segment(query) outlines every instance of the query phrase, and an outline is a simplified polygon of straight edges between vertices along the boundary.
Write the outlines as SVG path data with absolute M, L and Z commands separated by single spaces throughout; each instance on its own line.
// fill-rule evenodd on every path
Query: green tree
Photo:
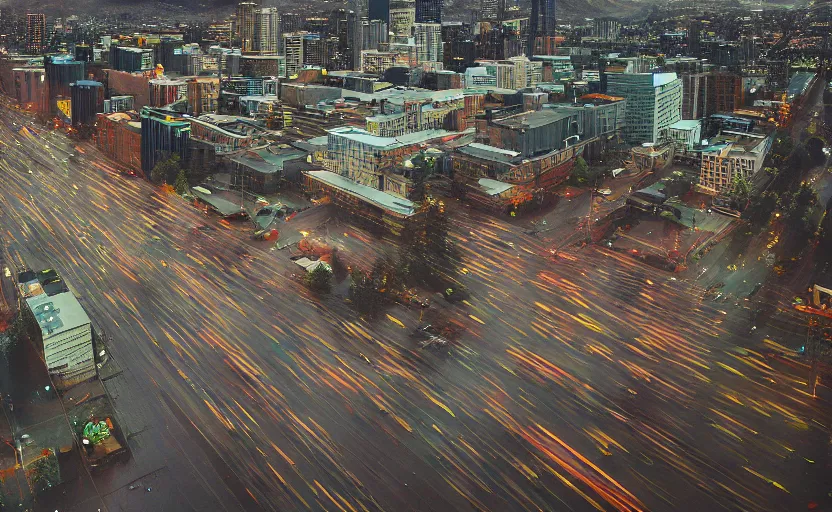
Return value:
M 792 139 L 788 134 L 782 133 L 776 135 L 769 154 L 769 157 L 773 166 L 779 166 L 791 155 L 794 149 L 794 143 Z
M 742 210 L 748 202 L 751 192 L 751 184 L 746 178 L 736 175 L 734 179 L 729 195 L 733 207 L 737 210 Z
M 311 271 L 306 273 L 304 277 L 304 280 L 307 286 L 314 291 L 319 292 L 327 292 L 331 289 L 332 275 L 332 271 L 327 264 L 320 264 Z
M 761 227 L 768 224 L 772 214 L 777 207 L 780 199 L 776 192 L 771 191 L 767 191 L 758 196 L 753 197 L 750 202 L 748 207 L 742 212 L 742 218 L 746 220 L 754 227 Z
M 185 169 L 180 167 L 176 179 L 174 186 L 175 190 L 177 194 L 182 195 L 188 192 L 189 188 L 187 176 Z
M 160 159 L 151 171 L 151 181 L 156 184 L 167 184 L 170 178 L 178 175 L 181 165 L 179 154 L 173 154 L 166 157 L 167 158 Z
M 664 190 L 667 197 L 681 196 L 689 192 L 693 183 L 692 179 L 684 173 L 679 171 L 674 171 L 671 175 L 665 182 Z
M 355 268 L 351 274 L 350 291 L 350 298 L 355 308 L 361 313 L 373 318 L 380 313 L 389 302 L 389 296 L 378 289 L 377 284 L 371 275 Z
M 572 185 L 579 186 L 585 185 L 592 180 L 592 176 L 590 176 L 589 167 L 585 160 L 581 157 L 577 157 L 573 170 L 570 176 L 570 182 Z
M 369 273 L 358 270 L 354 270 L 351 275 L 350 296 L 356 309 L 369 316 L 375 316 L 398 297 L 405 288 L 405 277 L 400 262 L 395 261 L 390 255 L 384 255 L 376 259 Z
M 809 183 L 803 182 L 796 191 L 789 194 L 784 194 L 781 198 L 781 206 L 784 211 L 784 219 L 788 227 L 792 230 L 800 232 L 806 235 L 810 234 L 814 231 L 811 221 L 819 200 L 817 193 Z
M 427 179 L 435 173 L 436 169 L 436 158 L 432 156 L 427 156 L 423 150 L 409 159 L 413 166 L 411 169 L 411 178 L 413 182 L 413 186 L 411 190 L 410 197 L 413 201 L 422 201 L 425 197 L 427 193 L 426 186 Z

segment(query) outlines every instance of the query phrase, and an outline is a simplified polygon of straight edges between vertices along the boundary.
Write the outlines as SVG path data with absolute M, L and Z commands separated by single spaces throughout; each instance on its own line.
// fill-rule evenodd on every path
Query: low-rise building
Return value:
M 27 308 L 37 322 L 41 335 L 41 350 L 48 373 L 57 390 L 62 391 L 96 376 L 92 327 L 89 317 L 78 301 L 55 271 L 50 269 L 38 272 L 26 271 L 18 276 L 19 285 Z
M 668 127 L 668 137 L 676 144 L 676 154 L 685 153 L 689 152 L 700 143 L 702 134 L 702 123 L 698 120 L 681 120 Z
M 409 194 L 407 186 L 396 180 L 386 179 L 386 175 L 407 156 L 436 143 L 456 137 L 460 134 L 441 130 L 425 130 L 394 137 L 382 137 L 374 135 L 368 131 L 353 127 L 343 127 L 330 130 L 328 136 L 326 168 L 353 181 L 380 191 L 406 198 Z
M 729 192 L 736 179 L 749 179 L 761 169 L 765 158 L 772 145 L 773 137 L 762 133 L 750 133 L 723 131 L 720 135 L 710 140 L 709 146 L 703 149 L 700 170 L 700 187 L 703 191 L 714 194 L 721 194 Z
M 197 116 L 207 113 L 215 113 L 218 107 L 219 87 L 219 78 L 200 77 L 187 80 L 187 87 L 188 109 L 191 114 Z
M 284 147 L 273 145 L 268 145 L 244 150 L 228 157 L 230 169 L 232 184 L 240 187 L 244 190 L 259 194 L 270 194 L 279 190 L 285 181 L 297 181 L 302 170 L 306 170 L 310 167 L 306 162 L 308 153 L 293 147 Z
M 134 109 L 134 99 L 132 96 L 124 95 L 112 96 L 108 99 L 104 99 L 104 114 L 129 111 Z
M 135 73 L 150 70 L 154 68 L 153 49 L 146 48 L 111 46 L 109 50 L 109 57 L 111 68 L 115 70 Z
M 45 68 L 14 68 L 13 70 L 15 93 L 15 98 L 19 106 L 23 108 L 44 114 L 48 112 L 48 92 L 45 77 Z
M 208 143 L 213 146 L 217 155 L 233 153 L 237 151 L 251 146 L 264 130 L 249 120 L 235 116 L 229 116 L 210 114 L 204 114 L 198 118 L 190 117 L 186 119 L 190 124 L 190 138 Z
M 137 171 L 141 171 L 141 125 L 136 114 L 131 115 L 123 112 L 108 114 L 99 114 L 96 124 L 97 134 L 95 141 L 97 146 L 104 154 L 131 169 Z
M 577 140 L 581 129 L 581 121 L 578 113 L 569 109 L 548 109 L 530 112 L 518 112 L 514 109 L 506 109 L 502 111 L 493 111 L 478 119 L 477 134 L 478 140 L 489 145 L 520 153 L 524 157 L 536 156 L 565 148 L 571 139 Z
M 148 82 L 149 92 L 149 102 L 148 106 L 159 108 L 172 104 L 179 100 L 187 97 L 188 88 L 185 80 L 152 79 Z

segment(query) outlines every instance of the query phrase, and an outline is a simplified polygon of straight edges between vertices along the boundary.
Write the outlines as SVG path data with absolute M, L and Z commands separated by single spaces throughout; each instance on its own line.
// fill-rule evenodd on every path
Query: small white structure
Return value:
M 668 127 L 668 136 L 674 142 L 677 152 L 684 153 L 691 151 L 694 147 L 699 145 L 701 138 L 701 122 L 698 120 L 680 120 Z

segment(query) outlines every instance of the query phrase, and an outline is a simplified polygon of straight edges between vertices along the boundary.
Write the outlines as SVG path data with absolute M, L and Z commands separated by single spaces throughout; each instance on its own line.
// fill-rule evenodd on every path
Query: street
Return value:
M 702 301 L 703 287 L 602 248 L 565 248 L 557 259 L 546 258 L 550 245 L 501 220 L 459 207 L 451 226 L 462 257 L 470 304 L 435 304 L 467 327 L 448 351 L 423 351 L 409 335 L 419 317 L 396 307 L 372 323 L 358 318 L 340 296 L 317 297 L 286 274 L 293 266 L 284 253 L 248 242 L 243 231 L 226 225 L 140 179 L 125 177 L 89 144 L 77 144 L 56 132 L 20 133 L 27 116 L 2 106 L 0 117 L 0 233 L 16 265 L 57 268 L 97 324 L 112 338 L 110 350 L 124 373 L 112 391 L 122 421 L 132 433 L 133 465 L 163 470 L 171 502 L 156 504 L 158 510 L 661 510 L 805 510 L 809 501 L 832 507 L 828 388 L 814 398 L 806 394 L 806 375 L 767 356 L 775 344 L 796 347 L 806 332 L 795 312 L 783 311 L 768 342 L 766 325 L 757 324 L 759 335 L 750 336 L 749 304 Z M 126 483 L 104 477 L 98 496 L 108 510 L 144 510 L 130 501 Z M 361 234 L 367 256 L 389 243 Z M 769 296 L 774 309 L 788 307 L 786 294 Z

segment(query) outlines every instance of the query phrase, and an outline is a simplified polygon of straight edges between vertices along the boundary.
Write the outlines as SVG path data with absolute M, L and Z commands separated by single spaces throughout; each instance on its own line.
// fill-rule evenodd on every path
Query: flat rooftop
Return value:
M 315 171 L 308 171 L 306 174 L 317 181 L 335 188 L 361 200 L 382 208 L 396 213 L 400 215 L 407 216 L 413 215 L 414 211 L 414 205 L 412 201 L 396 196 L 392 195 L 365 185 L 359 184 L 345 177 L 330 171 L 320 170 Z
M 74 295 L 69 291 L 55 295 L 39 294 L 25 300 L 36 319 L 41 329 L 44 341 L 49 338 L 91 323 L 90 319 Z
M 673 124 L 668 127 L 669 129 L 684 130 L 692 130 L 700 126 L 700 121 L 696 120 L 680 120 Z
M 572 116 L 572 112 L 563 111 L 556 109 L 546 109 L 546 110 L 526 112 L 493 121 L 494 124 L 514 129 L 535 128 L 551 124 Z
M 444 130 L 424 130 L 406 134 L 396 137 L 382 137 L 374 135 L 367 131 L 359 128 L 348 126 L 329 129 L 329 134 L 346 138 L 358 142 L 369 145 L 382 150 L 393 150 L 402 147 L 425 142 L 435 139 L 451 136 L 459 135 L 459 132 L 452 132 Z
M 787 92 L 789 96 L 797 96 L 804 93 L 812 80 L 815 78 L 816 74 L 812 72 L 796 72 L 792 77 L 788 85 Z

